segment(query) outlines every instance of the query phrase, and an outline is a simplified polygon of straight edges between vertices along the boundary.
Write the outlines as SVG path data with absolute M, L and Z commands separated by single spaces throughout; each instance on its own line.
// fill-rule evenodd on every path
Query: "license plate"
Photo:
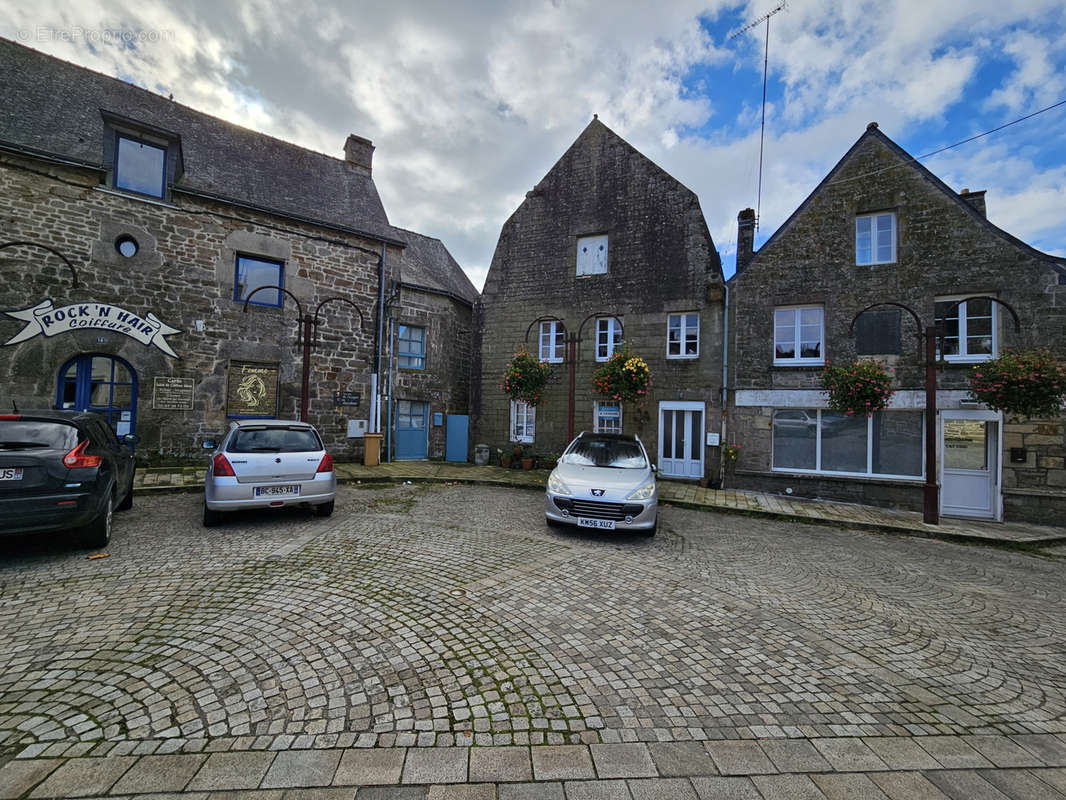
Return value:
M 0 480 L 21 480 L 23 477 L 23 468 L 0 468 Z
M 292 495 L 297 495 L 301 492 L 299 485 L 290 485 L 286 486 L 277 486 L 255 487 L 254 496 L 269 496 Z
M 589 528 L 615 530 L 615 521 L 611 520 L 605 520 L 586 518 L 577 518 L 577 523 L 579 527 L 587 527 Z

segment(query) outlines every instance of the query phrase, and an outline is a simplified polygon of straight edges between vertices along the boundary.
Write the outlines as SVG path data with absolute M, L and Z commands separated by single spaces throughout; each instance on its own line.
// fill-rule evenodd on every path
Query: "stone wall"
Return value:
M 223 204 L 176 195 L 172 204 L 151 201 L 101 189 L 97 173 L 4 156 L 0 163 L 0 216 L 4 241 L 29 240 L 59 249 L 76 265 L 79 286 L 75 289 L 61 260 L 35 247 L 0 250 L 0 308 L 21 309 L 51 297 L 57 307 L 78 301 L 114 303 L 143 316 L 150 312 L 183 333 L 168 338 L 180 360 L 115 332 L 89 330 L 35 338 L 0 350 L 0 406 L 51 407 L 55 401 L 57 372 L 68 359 L 83 352 L 118 356 L 133 365 L 139 384 L 136 424 L 138 460 L 157 464 L 202 458 L 201 441 L 218 437 L 228 426 L 225 404 L 226 370 L 231 358 L 280 364 L 279 417 L 298 419 L 302 357 L 295 304 L 287 297 L 283 308 L 248 306 L 233 300 L 236 252 L 285 260 L 285 285 L 311 313 L 325 297 L 342 296 L 357 305 L 363 319 L 344 302 L 323 306 L 316 347 L 311 357 L 310 421 L 321 429 L 333 454 L 340 459 L 361 457 L 362 441 L 345 438 L 348 418 L 368 418 L 374 346 L 380 241 Z M 194 409 L 187 411 L 153 410 L 153 378 L 185 377 L 194 379 Z M 115 239 L 123 234 L 135 237 L 141 249 L 130 259 L 115 250 Z M 335 408 L 334 391 L 360 392 L 360 408 Z M 22 329 L 19 321 L 3 316 L 0 331 L 5 341 Z M 398 263 L 399 249 L 389 248 L 388 261 Z
M 590 377 L 599 364 L 595 360 L 595 317 L 613 315 L 622 321 L 626 342 L 650 364 L 654 385 L 647 406 L 648 421 L 640 422 L 637 410 L 628 406 L 622 411 L 625 432 L 639 433 L 654 458 L 658 447 L 658 401 L 680 399 L 706 402 L 706 431 L 718 431 L 721 377 L 722 283 L 720 263 L 695 195 L 595 120 L 506 222 L 500 234 L 478 311 L 479 371 L 475 438 L 497 449 L 508 445 L 510 402 L 498 386 L 507 361 L 522 345 L 537 355 L 539 318 L 552 317 L 564 320 L 567 331 L 581 334 L 575 369 L 575 433 L 592 429 L 594 401 Z M 552 381 L 536 414 L 536 452 L 561 452 L 568 440 L 570 364 L 552 364 Z M 668 313 L 693 312 L 700 314 L 700 355 L 698 359 L 666 359 Z M 577 238 L 596 234 L 608 235 L 608 268 L 606 274 L 576 275 Z M 705 462 L 712 471 L 717 470 L 718 448 L 705 448 Z
M 856 358 L 856 340 L 848 334 L 851 322 L 867 305 L 888 301 L 905 304 L 917 312 L 924 326 L 933 323 L 935 297 L 991 295 L 1009 303 L 1019 314 L 1022 329 L 1015 331 L 1008 311 L 998 308 L 999 349 L 1050 346 L 1066 357 L 1066 285 L 1053 260 L 987 223 L 980 208 L 961 201 L 925 170 L 908 164 L 901 152 L 876 130 L 865 135 L 789 221 L 779 229 L 730 284 L 731 389 L 817 389 L 821 366 L 774 366 L 773 313 L 775 306 L 813 304 L 824 306 L 826 357 L 829 362 L 848 362 Z M 1003 485 L 1009 499 L 1012 489 L 1038 490 L 1056 502 L 1066 502 L 1066 472 L 1061 468 L 1066 451 L 1062 420 L 1022 422 L 1004 422 Z M 771 474 L 771 408 L 735 407 L 730 408 L 729 439 L 743 444 L 737 481 L 762 488 L 780 483 L 780 473 Z M 895 211 L 898 225 L 896 263 L 860 267 L 855 264 L 855 215 L 878 211 Z M 900 353 L 875 355 L 895 371 L 896 389 L 920 391 L 924 388 L 923 352 L 919 355 L 915 324 L 908 313 L 902 312 Z M 896 492 L 863 492 L 866 501 L 920 508 L 921 494 L 908 482 L 899 482 Z M 939 390 L 966 390 L 972 365 L 949 364 L 937 371 Z M 824 493 L 828 484 L 824 476 L 789 478 L 797 493 Z M 1026 447 L 1026 463 L 1011 464 L 1009 447 Z M 1008 515 L 1026 501 L 1005 499 Z M 839 491 L 837 495 L 855 500 L 853 491 Z

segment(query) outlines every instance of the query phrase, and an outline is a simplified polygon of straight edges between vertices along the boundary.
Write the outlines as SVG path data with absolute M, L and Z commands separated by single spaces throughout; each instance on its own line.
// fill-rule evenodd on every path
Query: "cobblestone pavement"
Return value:
M 1061 559 L 667 507 L 655 540 L 546 529 L 537 494 L 473 486 L 416 485 L 342 488 L 336 515 L 325 520 L 297 511 L 242 515 L 211 531 L 199 526 L 200 498 L 194 494 L 139 497 L 134 510 L 116 516 L 116 533 L 104 559 L 43 539 L 0 540 L 0 797 L 276 790 L 332 785 L 338 797 L 626 797 L 1040 797 L 1066 795 L 1066 620 Z

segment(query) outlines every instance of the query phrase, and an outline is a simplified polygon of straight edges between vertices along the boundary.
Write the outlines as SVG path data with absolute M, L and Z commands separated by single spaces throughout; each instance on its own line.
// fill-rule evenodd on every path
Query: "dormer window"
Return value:
M 156 198 L 164 198 L 166 189 L 167 153 L 166 147 L 151 143 L 139 138 L 119 133 L 116 139 L 114 174 L 114 188 Z

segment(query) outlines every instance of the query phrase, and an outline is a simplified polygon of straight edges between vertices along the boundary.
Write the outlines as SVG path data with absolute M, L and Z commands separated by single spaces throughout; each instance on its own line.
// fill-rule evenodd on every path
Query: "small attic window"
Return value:
M 167 157 L 167 148 L 143 140 L 126 134 L 118 133 L 116 139 L 114 173 L 114 188 L 156 198 L 164 198 L 166 189 Z
M 608 237 L 605 233 L 601 235 L 580 237 L 577 241 L 576 275 L 584 275 L 603 274 L 607 273 L 608 255 Z

